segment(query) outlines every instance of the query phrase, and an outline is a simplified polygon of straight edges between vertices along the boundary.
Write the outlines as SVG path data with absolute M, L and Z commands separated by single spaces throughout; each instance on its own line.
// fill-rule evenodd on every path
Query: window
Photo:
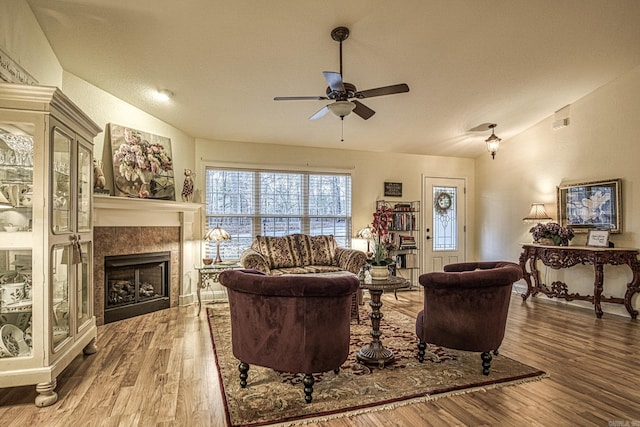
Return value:
M 273 236 L 281 236 L 296 233 L 315 235 L 334 235 L 338 245 L 345 247 L 350 246 L 351 226 L 351 175 L 341 174 L 212 168 L 207 168 L 205 178 L 206 206 L 206 216 L 205 227 L 210 228 L 219 226 L 231 234 L 231 241 L 223 242 L 220 247 L 222 259 L 238 259 L 242 251 L 250 246 L 256 235 Z M 208 250 L 209 254 L 215 254 L 215 242 L 210 242 Z

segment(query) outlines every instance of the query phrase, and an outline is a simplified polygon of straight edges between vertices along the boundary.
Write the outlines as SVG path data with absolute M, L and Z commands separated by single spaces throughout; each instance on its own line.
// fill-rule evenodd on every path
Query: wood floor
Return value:
M 506 336 L 501 349 L 502 354 L 546 371 L 551 376 L 542 381 L 443 398 L 432 402 L 405 406 L 393 410 L 379 411 L 317 424 L 324 427 L 419 426 L 509 426 L 522 425 L 555 426 L 640 426 L 640 377 L 638 371 L 640 348 L 640 323 L 625 317 L 605 314 L 603 319 L 597 319 L 591 310 L 571 307 L 544 299 L 524 302 L 515 293 L 512 297 Z M 0 390 L 0 426 L 224 426 L 222 402 L 205 312 L 196 318 L 197 306 L 166 310 L 98 327 L 98 351 L 95 355 L 77 358 L 58 379 L 59 402 L 49 408 L 36 408 L 33 403 L 36 394 L 33 386 Z M 398 292 L 398 302 L 390 295 L 383 295 L 383 310 L 393 308 L 414 316 L 422 305 L 422 293 L 418 291 Z

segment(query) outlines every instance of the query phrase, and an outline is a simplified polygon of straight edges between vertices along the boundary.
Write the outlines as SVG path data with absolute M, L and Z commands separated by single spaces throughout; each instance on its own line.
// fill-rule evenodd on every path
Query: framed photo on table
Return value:
M 610 230 L 604 230 L 592 229 L 588 231 L 588 232 L 586 245 L 596 247 L 609 247 L 609 242 Z
M 611 233 L 618 233 L 622 232 L 621 185 L 621 178 L 612 180 L 580 183 L 576 184 L 562 184 L 558 186 L 557 193 L 558 218 L 561 226 L 570 227 L 577 233 L 585 233 L 592 229 L 607 230 Z

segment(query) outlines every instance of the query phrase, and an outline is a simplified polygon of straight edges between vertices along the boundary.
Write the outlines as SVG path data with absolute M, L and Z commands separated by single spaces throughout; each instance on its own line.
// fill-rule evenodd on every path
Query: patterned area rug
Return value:
M 542 379 L 546 373 L 501 355 L 493 357 L 490 376 L 482 376 L 480 354 L 463 352 L 432 346 L 428 347 L 425 362 L 421 365 L 417 359 L 417 340 L 415 334 L 415 320 L 398 312 L 385 312 L 381 324 L 383 344 L 395 352 L 396 361 L 383 369 L 363 365 L 356 362 L 355 356 L 358 350 L 370 341 L 370 325 L 366 310 L 361 309 L 361 320 L 359 326 L 354 320 L 351 325 L 351 353 L 337 376 L 332 372 L 315 375 L 313 403 L 305 404 L 301 375 L 294 375 L 256 366 L 250 368 L 247 388 L 241 389 L 239 383 L 238 360 L 233 357 L 231 346 L 231 333 L 228 304 L 222 303 L 207 307 L 210 329 L 225 402 L 226 421 L 230 427 L 275 425 L 284 426 L 296 425 L 431 400 L 439 397 Z

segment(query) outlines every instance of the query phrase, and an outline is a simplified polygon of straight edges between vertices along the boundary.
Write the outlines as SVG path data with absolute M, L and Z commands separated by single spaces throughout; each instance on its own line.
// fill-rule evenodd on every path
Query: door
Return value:
M 438 178 L 424 177 L 423 210 L 424 238 L 423 263 L 424 273 L 442 271 L 445 265 L 465 261 L 466 248 L 465 201 L 465 180 L 452 178 Z

